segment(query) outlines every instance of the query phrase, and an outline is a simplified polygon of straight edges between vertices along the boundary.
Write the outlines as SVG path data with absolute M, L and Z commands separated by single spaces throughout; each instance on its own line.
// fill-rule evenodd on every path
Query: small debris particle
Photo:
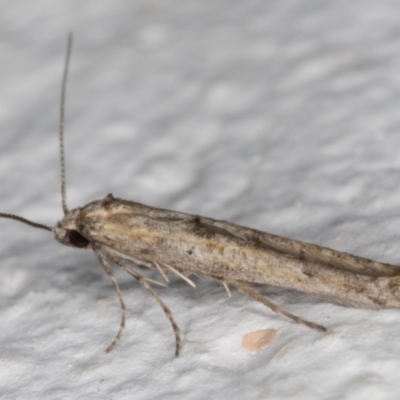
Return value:
M 264 329 L 262 330 L 258 330 L 247 334 L 243 336 L 242 341 L 242 348 L 252 353 L 256 353 L 269 346 L 274 342 L 277 336 L 277 329 Z

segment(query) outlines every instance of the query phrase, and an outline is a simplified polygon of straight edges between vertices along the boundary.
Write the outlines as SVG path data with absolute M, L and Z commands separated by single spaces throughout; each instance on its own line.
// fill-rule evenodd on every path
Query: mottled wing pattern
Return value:
M 328 248 L 276 235 L 271 234 L 223 221 L 214 220 L 209 218 L 202 218 L 203 223 L 226 230 L 231 235 L 242 238 L 256 245 L 301 259 L 321 263 L 332 267 L 341 269 L 359 274 L 370 276 L 385 276 L 387 277 L 400 275 L 400 266 L 383 263 L 345 253 Z

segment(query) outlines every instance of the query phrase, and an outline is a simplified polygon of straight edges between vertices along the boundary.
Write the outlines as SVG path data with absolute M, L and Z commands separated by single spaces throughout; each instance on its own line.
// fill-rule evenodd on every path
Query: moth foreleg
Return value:
M 247 284 L 242 282 L 234 281 L 229 281 L 229 285 L 230 284 L 237 289 L 242 293 L 251 297 L 255 300 L 260 302 L 265 305 L 273 311 L 279 314 L 282 314 L 298 323 L 305 325 L 313 329 L 326 332 L 328 330 L 323 326 L 315 323 L 304 319 L 290 313 L 270 301 L 265 297 L 253 289 Z
M 93 249 L 96 255 L 103 266 L 106 272 L 110 278 L 112 282 L 120 303 L 121 309 L 121 318 L 120 327 L 118 332 L 111 344 L 110 344 L 106 350 L 107 353 L 113 350 L 120 340 L 125 327 L 126 313 L 126 306 L 123 300 L 122 294 L 119 287 L 118 283 L 115 277 L 113 268 L 109 262 L 103 258 L 97 250 Z
M 118 265 L 125 271 L 134 278 L 150 293 L 160 306 L 163 310 L 170 322 L 174 332 L 176 345 L 175 352 L 175 356 L 178 357 L 182 346 L 180 335 L 180 330 L 178 326 L 173 318 L 171 310 L 169 309 L 158 295 L 152 288 L 149 284 L 147 278 L 146 278 L 135 271 L 126 264 L 119 259 L 118 258 L 107 255 L 110 259 Z

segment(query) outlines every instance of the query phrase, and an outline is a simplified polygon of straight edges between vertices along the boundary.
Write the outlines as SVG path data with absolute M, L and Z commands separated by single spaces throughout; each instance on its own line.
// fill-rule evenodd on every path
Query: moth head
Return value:
M 90 244 L 89 240 L 82 235 L 79 230 L 78 224 L 80 209 L 76 209 L 68 212 L 61 221 L 60 220 L 52 230 L 55 236 L 55 239 L 62 244 L 75 248 L 86 249 L 90 248 Z

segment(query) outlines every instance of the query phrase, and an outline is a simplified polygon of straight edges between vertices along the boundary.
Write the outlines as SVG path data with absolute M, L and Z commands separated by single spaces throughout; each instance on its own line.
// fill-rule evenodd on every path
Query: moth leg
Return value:
M 167 283 L 169 283 L 170 282 L 168 277 L 160 265 L 156 262 L 154 262 L 154 264 Z
M 231 292 L 229 288 L 229 283 L 223 279 L 217 278 L 212 278 L 216 281 L 221 284 L 224 288 L 228 296 L 228 297 L 232 297 Z
M 175 336 L 175 341 L 176 345 L 175 352 L 175 356 L 178 357 L 182 346 L 180 335 L 180 330 L 178 326 L 173 318 L 171 310 L 168 308 L 158 295 L 152 288 L 149 284 L 146 278 L 141 275 L 117 258 L 109 255 L 106 256 L 109 258 L 140 283 L 153 297 L 163 310 L 165 314 L 169 320 L 174 332 Z
M 227 293 L 228 297 L 232 297 L 228 284 L 226 281 L 223 281 L 221 282 L 225 289 Z
M 118 283 L 115 278 L 114 271 L 112 267 L 108 261 L 103 258 L 95 249 L 93 249 L 96 255 L 103 266 L 106 272 L 110 278 L 112 282 L 120 303 L 121 309 L 121 318 L 120 327 L 118 332 L 111 344 L 110 344 L 106 350 L 107 353 L 114 349 L 119 342 L 121 338 L 124 328 L 125 330 L 126 312 L 126 306 L 123 300 L 122 294 L 119 287 Z
M 167 283 L 164 283 L 150 278 L 146 277 L 146 281 L 154 284 L 158 286 L 165 287 L 169 287 L 168 283 L 169 283 L 168 277 L 167 279 Z M 135 272 L 133 273 L 139 274 L 137 271 L 136 272 L 132 266 L 125 265 L 126 268 L 131 270 Z M 108 257 L 111 259 L 111 258 L 109 255 Z M 113 262 L 115 262 L 114 259 Z
M 165 264 L 162 266 L 164 266 L 174 273 L 179 277 L 189 284 L 191 287 L 196 288 L 196 286 L 194 282 L 185 275 L 173 267 L 169 265 Z
M 255 300 L 260 302 L 265 305 L 273 311 L 279 314 L 282 314 L 298 323 L 305 325 L 313 329 L 326 332 L 328 330 L 324 326 L 314 323 L 299 317 L 288 312 L 283 309 L 270 301 L 265 297 L 253 289 L 247 284 L 242 282 L 234 281 L 230 281 L 229 283 L 242 293 L 251 297 Z
M 145 278 L 146 280 L 147 281 L 154 284 L 158 286 L 165 287 L 169 287 L 168 284 L 165 284 L 156 280 L 151 279 L 149 278 Z

